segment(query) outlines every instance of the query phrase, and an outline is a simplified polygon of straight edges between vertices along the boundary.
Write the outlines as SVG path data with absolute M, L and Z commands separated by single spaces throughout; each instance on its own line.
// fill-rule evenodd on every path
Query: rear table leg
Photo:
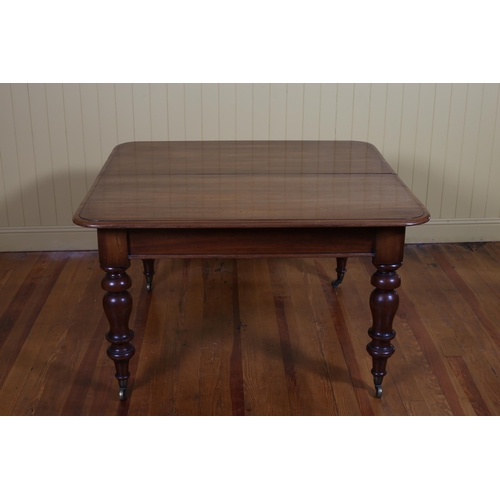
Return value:
M 337 279 L 333 281 L 332 280 L 332 285 L 335 289 L 336 288 L 341 284 L 344 278 L 344 276 L 346 272 L 346 268 L 347 258 L 337 258 L 337 266 L 336 270 L 337 274 Z
M 148 291 L 152 291 L 152 287 L 153 275 L 155 274 L 154 267 L 154 259 L 142 259 L 144 269 L 143 274 L 145 275 L 146 279 L 146 288 Z

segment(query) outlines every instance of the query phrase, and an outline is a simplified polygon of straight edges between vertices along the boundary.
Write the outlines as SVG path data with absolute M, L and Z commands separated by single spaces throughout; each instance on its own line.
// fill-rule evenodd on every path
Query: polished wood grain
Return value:
M 89 193 L 75 214 L 74 222 L 82 226 L 101 228 L 241 227 L 384 226 L 406 226 L 426 222 L 429 217 L 427 210 L 411 193 L 385 161 L 373 145 L 354 141 L 231 141 L 225 142 L 177 142 L 125 143 L 114 149 Z
M 500 346 L 496 340 L 500 318 L 500 243 L 406 245 L 404 265 L 398 270 L 404 285 L 399 290 L 400 305 L 394 321 L 396 354 L 391 357 L 382 399 L 372 398 L 370 357 L 366 355 L 367 330 L 372 321 L 367 299 L 372 290 L 370 278 L 374 270 L 370 257 L 352 257 L 347 261 L 348 271 L 341 287 L 334 289 L 329 285 L 338 263 L 331 258 L 214 259 L 164 259 L 156 261 L 153 294 L 145 289 L 142 261 L 133 259 L 127 271 L 135 285 L 128 289 L 135 304 L 128 324 L 135 332 L 136 355 L 130 360 L 130 394 L 127 402 L 120 402 L 116 391 L 115 368 L 106 355 L 107 342 L 102 334 L 109 324 L 99 301 L 101 272 L 96 252 L 54 253 L 0 253 L 0 415 L 469 415 L 500 415 Z
M 261 257 L 287 255 L 301 256 L 320 255 L 331 255 L 333 250 L 338 254 L 349 254 L 353 253 L 371 255 L 376 251 L 376 228 L 359 228 L 309 228 L 305 229 L 287 228 L 243 228 L 189 229 L 133 229 L 128 231 L 129 247 L 129 254 L 135 258 L 143 256 L 168 257 L 218 256 L 223 255 L 233 257 Z
M 168 142 L 133 142 L 121 144 L 115 148 L 106 170 L 107 175 L 115 175 L 194 174 L 263 174 L 267 173 L 284 174 L 301 174 L 305 172 L 313 172 L 319 174 L 366 174 L 395 173 L 374 146 L 365 142 L 351 141 L 170 141 Z
M 82 208 L 78 222 L 87 227 L 241 227 L 243 221 L 247 227 L 324 226 L 413 225 L 427 221 L 426 211 L 409 194 L 406 188 L 395 175 L 358 175 L 274 174 L 266 175 L 229 174 L 225 175 L 184 175 L 120 176 L 118 181 L 114 176 L 103 177 L 93 191 L 91 201 Z

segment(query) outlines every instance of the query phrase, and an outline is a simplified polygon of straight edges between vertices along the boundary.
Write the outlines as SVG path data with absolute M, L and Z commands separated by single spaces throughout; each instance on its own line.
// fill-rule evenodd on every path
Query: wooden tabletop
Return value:
M 429 220 L 429 213 L 403 183 L 374 146 L 365 142 L 347 141 L 185 141 L 179 142 L 133 142 L 121 144 L 114 149 L 73 219 L 77 225 L 98 228 L 248 227 L 285 227 L 404 226 L 421 224 Z

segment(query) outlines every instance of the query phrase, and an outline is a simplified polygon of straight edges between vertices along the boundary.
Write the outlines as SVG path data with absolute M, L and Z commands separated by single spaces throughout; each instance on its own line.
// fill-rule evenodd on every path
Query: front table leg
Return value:
M 103 298 L 103 307 L 111 328 L 106 334 L 106 338 L 111 344 L 107 350 L 107 354 L 110 359 L 114 361 L 116 370 L 115 376 L 119 384 L 119 396 L 122 401 L 126 399 L 126 394 L 127 382 L 130 375 L 128 368 L 130 358 L 135 354 L 135 347 L 129 343 L 134 338 L 134 333 L 129 327 L 128 322 L 131 314 L 132 306 L 132 298 L 128 290 L 131 286 L 131 279 L 126 272 L 126 268 L 119 267 L 111 268 L 102 267 L 106 274 L 102 281 L 102 287 L 106 292 Z
M 367 350 L 373 359 L 373 367 L 371 371 L 374 377 L 374 381 L 377 399 L 382 396 L 382 388 L 381 386 L 383 378 L 386 374 L 386 366 L 388 358 L 394 353 L 394 346 L 390 343 L 395 336 L 395 332 L 392 328 L 392 324 L 399 305 L 399 297 L 395 289 L 400 286 L 401 282 L 400 278 L 396 271 L 402 263 L 393 265 L 375 264 L 377 269 L 371 280 L 372 285 L 376 287 L 371 294 L 370 299 L 370 304 L 373 320 L 373 325 L 368 331 L 371 341 L 367 346 Z
M 130 358 L 134 355 L 135 349 L 130 343 L 134 335 L 128 324 L 132 308 L 132 298 L 128 291 L 131 286 L 132 282 L 126 271 L 130 266 L 128 251 L 128 241 L 127 230 L 119 229 L 98 229 L 98 238 L 99 260 L 101 269 L 106 272 L 101 284 L 106 293 L 103 298 L 103 307 L 111 328 L 106 334 L 106 338 L 111 344 L 107 350 L 108 357 L 115 362 L 116 374 L 120 389 L 119 393 L 121 401 L 126 399 L 127 382 L 130 375 L 128 368 Z

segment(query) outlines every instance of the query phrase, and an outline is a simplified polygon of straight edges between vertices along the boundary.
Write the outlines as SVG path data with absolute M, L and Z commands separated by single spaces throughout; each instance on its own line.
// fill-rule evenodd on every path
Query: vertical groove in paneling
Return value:
M 321 85 L 318 83 L 309 83 L 304 85 L 303 112 L 303 125 L 302 136 L 303 140 L 319 140 L 321 97 Z
M 403 181 L 411 188 L 413 176 L 418 116 L 419 101 L 420 95 L 420 84 L 403 84 L 403 96 L 402 113 L 400 137 L 398 161 L 398 172 Z
M 416 135 L 415 140 L 415 151 L 411 186 L 414 193 L 419 199 L 424 200 L 426 195 L 430 166 L 430 159 L 432 143 L 433 129 L 433 121 L 435 101 L 435 84 L 420 84 Z
M 335 140 L 335 134 L 336 113 L 337 93 L 337 84 L 331 83 L 321 84 L 321 102 L 320 113 L 319 136 L 319 140 Z
M 80 84 L 80 93 L 83 134 L 86 168 L 87 185 L 90 187 L 103 164 L 102 157 L 110 152 L 103 152 L 101 144 L 101 129 L 99 117 L 99 106 L 98 99 L 97 84 Z M 117 116 L 116 122 L 120 123 L 121 127 L 124 123 L 123 116 Z M 133 140 L 133 128 L 130 139 L 125 139 L 122 135 L 123 140 L 118 142 L 124 142 L 127 140 Z M 118 101 L 115 107 L 119 108 L 120 105 Z
M 341 83 L 343 84 L 338 84 L 337 92 L 336 123 L 336 132 L 335 136 L 336 140 L 352 140 L 353 111 L 354 105 L 354 84 Z
M 302 106 L 301 113 L 302 117 L 301 122 L 300 133 L 299 140 L 303 140 L 304 139 L 303 135 L 304 127 L 304 116 L 305 94 L 305 84 L 301 84 L 302 88 Z
M 477 148 L 476 167 L 473 179 L 470 216 L 474 218 L 481 218 L 486 217 L 486 208 L 487 202 L 488 186 L 492 169 L 492 156 L 494 144 L 494 140 L 498 102 L 498 94 L 500 85 L 496 84 L 485 84 L 483 94 L 481 114 L 481 122 L 479 128 L 479 135 Z M 500 179 L 497 184 L 497 197 L 500 190 Z
M 70 156 L 68 140 L 68 129 L 66 115 L 66 105 L 64 95 L 64 83 L 61 87 L 62 95 L 63 118 L 66 143 L 66 149 L 67 161 L 65 166 L 67 170 L 67 174 L 69 185 L 69 198 L 72 211 L 74 210 L 74 206 L 72 198 L 71 182 L 70 169 Z M 63 168 L 61 165 L 61 172 Z
M 37 187 L 39 198 L 41 225 L 53 226 L 57 225 L 55 194 L 50 146 L 46 94 L 45 84 L 28 84 L 31 115 L 31 125 L 33 136 L 33 144 L 37 170 Z
M 467 84 L 452 84 L 450 116 L 448 130 L 448 145 L 446 153 L 443 188 L 441 202 L 440 218 L 453 218 L 455 215 L 456 204 L 458 191 L 458 181 L 461 161 L 463 136 L 465 124 L 465 115 L 467 103 Z
M 0 153 L 0 199 L 0 226 L 3 227 L 9 226 L 8 212 L 7 207 L 7 198 L 6 194 L 4 177 L 2 159 Z
M 185 120 L 184 109 L 184 85 L 180 83 L 167 84 L 168 92 L 168 116 L 169 138 L 172 141 L 181 141 L 186 140 Z
M 333 83 L 177 84 L 124 84 L 0 84 L 0 227 L 70 225 L 73 212 L 116 144 L 136 140 L 365 140 L 375 145 L 428 208 L 433 218 L 500 218 L 500 84 L 337 84 Z
M 13 84 L 11 89 L 14 123 L 14 129 L 15 145 L 17 152 L 17 159 L 21 184 L 22 198 L 24 210 L 25 224 L 28 226 L 35 226 L 40 225 L 40 218 L 36 174 L 35 161 L 33 149 L 33 140 L 31 130 L 31 118 L 30 114 L 27 84 Z
M 381 152 L 390 165 L 397 171 L 398 167 L 400 141 L 402 120 L 403 98 L 403 84 L 388 84 L 387 89 L 387 93 L 385 119 L 383 149 Z
M 211 141 L 215 140 L 219 140 L 219 86 L 215 83 L 206 83 L 202 85 L 202 139 Z
M 33 192 L 36 193 L 36 198 L 37 202 L 36 209 L 38 209 L 38 213 L 34 217 L 34 221 L 38 220 L 41 226 L 40 194 L 39 193 L 40 188 L 39 179 L 39 172 L 38 172 L 36 156 L 34 147 L 33 130 L 33 123 L 31 105 L 29 94 L 29 87 L 26 83 L 26 86 L 23 85 L 23 89 L 25 89 L 25 97 L 28 102 L 28 114 L 27 118 L 29 122 L 25 123 L 29 131 L 27 135 L 30 149 L 28 154 L 29 154 L 30 159 L 33 158 L 33 167 L 31 181 L 34 185 L 33 188 Z
M 451 108 L 451 98 L 452 84 L 442 84 L 436 86 L 436 90 L 433 119 L 433 126 L 431 142 L 430 160 L 429 175 L 427 183 L 426 198 L 421 200 L 426 204 L 432 218 L 440 218 L 441 202 L 444 183 L 444 177 L 448 139 L 448 131 Z
M 252 132 L 253 140 L 269 140 L 270 134 L 270 84 L 264 83 L 255 83 L 253 86 L 253 127 Z
M 286 123 L 286 133 L 285 140 L 302 140 L 304 108 L 304 84 L 292 83 L 287 85 L 287 100 Z
M 23 205 L 22 201 L 21 182 L 15 144 L 14 121 L 12 104 L 11 85 L 7 83 L 0 83 L 0 153 L 2 158 L 8 216 L 10 225 L 16 227 L 25 226 Z
M 69 160 L 67 142 L 64 104 L 62 84 L 46 84 L 46 91 L 47 107 L 49 130 L 49 138 L 51 154 L 56 211 L 57 225 L 71 225 L 72 221 L 72 212 L 71 189 L 69 175 Z
M 287 85 L 283 83 L 272 83 L 270 86 L 270 140 L 284 140 L 286 136 L 286 93 Z
M 481 119 L 481 112 L 483 97 L 484 84 L 469 84 L 468 87 L 464 126 L 464 133 L 461 148 L 461 155 L 460 168 L 457 181 L 458 187 L 454 217 L 465 218 L 470 216 L 472 201 L 472 195 L 473 181 L 477 160 L 479 132 Z
M 88 166 L 88 161 L 86 156 L 85 147 L 85 138 L 84 127 L 83 112 L 82 101 L 81 90 L 81 86 L 82 85 L 78 84 L 78 89 L 80 112 L 81 119 L 82 137 L 84 152 L 84 160 L 85 164 L 84 168 L 85 174 L 85 182 L 88 189 L 91 185 L 92 181 L 91 182 Z M 115 98 L 116 100 L 116 93 Z
M 101 147 L 102 155 L 101 160 L 103 164 L 106 161 L 111 151 L 118 144 L 117 125 L 117 117 L 115 105 L 115 88 L 114 84 L 106 83 L 102 84 L 97 84 L 98 104 L 99 113 L 100 133 Z
M 202 139 L 202 117 L 201 94 L 201 84 L 195 83 L 186 83 L 184 87 L 185 117 L 186 141 L 193 140 L 198 141 Z
M 285 89 L 286 87 L 285 98 L 285 133 L 284 137 L 286 141 L 287 136 L 288 118 L 288 112 L 289 108 L 288 101 L 288 92 L 289 84 L 287 83 Z
M 150 91 L 149 84 L 145 83 L 134 83 L 132 86 L 133 112 L 134 122 L 134 135 L 136 141 L 152 141 L 152 130 L 151 123 L 152 111 L 150 105 Z
M 220 140 L 221 135 L 220 124 L 221 120 L 220 115 L 221 104 L 220 87 L 222 85 L 218 84 L 217 85 L 217 95 L 218 105 L 217 112 L 218 120 L 217 124 L 218 130 L 218 136 Z
M 253 94 L 252 89 L 253 85 L 248 83 L 238 83 L 236 86 L 236 92 L 235 96 L 236 102 L 236 140 L 252 140 L 252 135 L 253 129 L 252 125 L 253 111 Z
M 80 93 L 80 86 L 76 83 L 63 84 L 63 96 L 65 115 L 66 134 L 68 153 L 68 162 L 71 198 L 73 211 L 75 211 L 88 190 L 86 175 L 86 164 L 83 131 L 83 126 Z
M 368 142 L 375 145 L 379 151 L 383 151 L 384 147 L 384 132 L 386 116 L 387 84 L 379 84 L 370 84 L 370 104 L 368 130 Z
M 165 102 L 164 106 L 158 106 L 158 111 L 155 112 L 160 113 L 163 109 L 165 110 L 163 115 L 159 115 L 162 117 L 156 119 L 152 126 L 153 128 L 153 133 L 155 133 L 159 136 L 164 135 L 166 141 L 170 141 L 170 131 L 168 127 L 168 88 L 166 83 L 161 83 L 161 103 Z M 161 128 L 158 123 L 161 119 Z M 154 88 L 157 88 L 155 84 Z M 155 103 L 157 102 L 155 99 Z
M 500 218 L 500 199 L 498 186 L 500 186 L 500 85 L 498 85 L 496 115 L 494 129 L 494 136 L 491 160 L 491 166 L 489 176 L 488 190 L 486 196 L 486 201 L 485 216 L 488 218 Z
M 236 140 L 236 85 L 231 83 L 221 83 L 219 86 L 219 136 L 220 140 Z
M 121 83 L 119 84 L 115 84 L 115 104 L 117 128 L 117 144 L 134 141 L 135 140 L 134 125 L 134 117 L 133 96 L 132 84 L 128 83 Z
M 368 139 L 370 105 L 370 84 L 363 83 L 354 85 L 352 127 L 352 140 L 367 141 Z

